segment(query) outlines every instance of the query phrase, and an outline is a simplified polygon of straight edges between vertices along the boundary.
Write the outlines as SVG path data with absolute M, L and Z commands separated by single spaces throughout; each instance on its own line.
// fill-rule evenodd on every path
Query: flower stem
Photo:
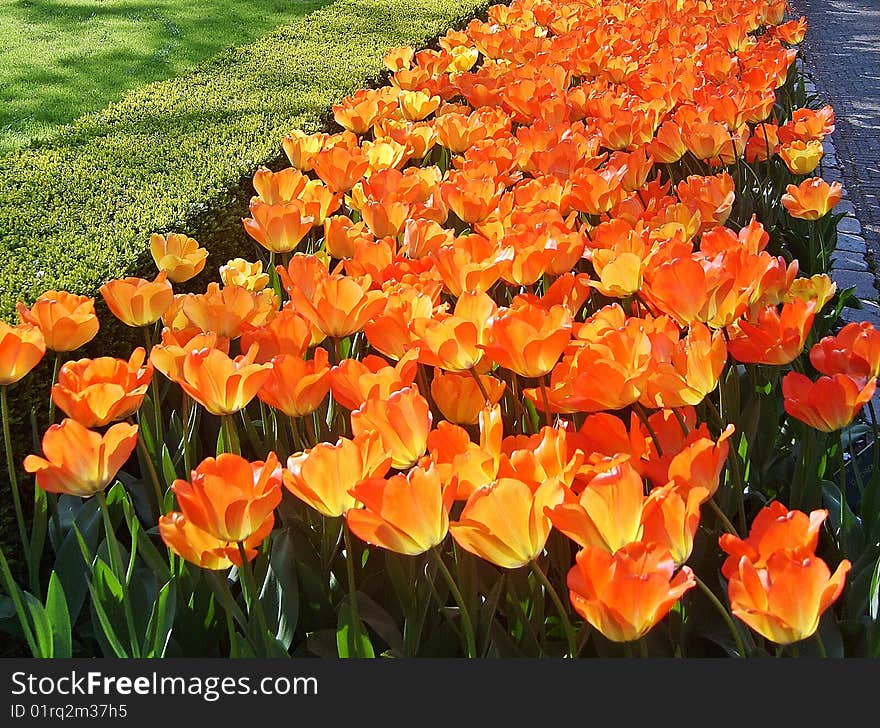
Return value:
M 101 490 L 96 494 L 99 502 L 107 542 L 112 571 L 121 584 L 123 607 L 133 657 L 140 657 L 140 648 L 134 623 L 133 613 L 129 596 L 128 580 L 122 565 L 122 559 L 118 541 L 112 524 L 106 499 L 105 491 Z
M 354 555 L 350 529 L 343 515 L 343 534 L 345 553 L 345 558 L 350 606 L 353 623 L 353 627 L 356 631 L 361 629 L 361 622 L 357 603 L 356 592 L 357 592 L 354 567 Z
M 815 638 L 819 652 L 821 658 L 826 658 L 828 657 L 826 649 L 824 643 L 818 630 L 815 633 Z
M 538 564 L 536 559 L 530 562 L 534 574 L 539 581 L 550 596 L 559 614 L 565 632 L 568 645 L 569 658 L 573 658 L 577 657 L 576 636 L 568 616 L 567 610 L 563 604 L 561 599 L 545 573 Z
M 478 374 L 477 373 L 474 368 L 468 370 L 470 374 L 473 378 L 476 383 L 479 390 L 481 394 L 484 399 L 485 404 L 488 406 L 490 402 L 490 398 L 488 393 Z
M 546 424 L 548 427 L 552 426 L 552 417 L 545 379 L 547 377 L 539 377 L 539 386 L 541 394 L 543 406 L 545 412 Z
M 24 516 L 18 484 L 11 439 L 9 420 L 8 385 L 3 385 L 0 389 L 0 411 L 2 418 L 3 433 L 8 472 L 14 507 L 21 543 L 25 554 L 29 556 L 30 552 L 30 544 Z M 28 566 L 29 574 L 33 571 L 28 557 Z
M 840 516 L 839 547 L 843 558 L 846 558 L 847 552 L 847 513 L 848 509 L 847 498 L 847 482 L 842 438 L 842 434 L 840 430 L 837 431 L 837 445 L 840 473 L 840 490 L 841 502 L 840 500 L 841 511 Z
M 240 569 L 243 576 L 242 585 L 249 616 L 255 617 L 260 631 L 260 642 L 266 644 L 269 633 L 267 621 L 260 601 L 254 574 L 251 564 L 247 557 L 244 541 L 238 541 L 237 545 L 242 563 Z
M 144 441 L 143 436 L 139 433 L 137 445 L 146 464 L 157 501 L 159 513 L 165 516 L 165 507 L 163 489 L 160 483 L 158 474 L 152 459 Z M 190 475 L 188 471 L 186 475 L 188 479 Z
M 727 625 L 734 639 L 739 655 L 743 658 L 747 655 L 741 638 L 734 622 L 730 614 L 717 597 L 705 583 L 695 574 L 694 577 L 697 584 L 723 618 Z
M 450 572 L 436 546 L 429 550 L 439 570 L 442 574 L 451 592 L 460 612 L 466 643 L 467 656 L 474 659 L 477 655 L 475 637 L 472 622 L 463 597 L 460 590 Z
M 55 416 L 55 402 L 51 395 L 51 391 L 56 383 L 61 363 L 61 353 L 56 351 L 54 359 L 53 370 L 50 388 L 49 417 L 49 425 L 54 424 Z
M 727 531 L 738 538 L 740 537 L 736 529 L 726 515 L 713 498 L 708 499 L 710 507 L 719 519 Z

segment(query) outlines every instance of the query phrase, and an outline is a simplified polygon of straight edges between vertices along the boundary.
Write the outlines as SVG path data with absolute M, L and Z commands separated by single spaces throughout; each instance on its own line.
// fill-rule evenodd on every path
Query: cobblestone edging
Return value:
M 823 141 L 824 153 L 820 167 L 816 173 L 828 182 L 838 181 L 843 187 L 843 198 L 833 211 L 846 213 L 837 226 L 838 240 L 836 249 L 832 255 L 830 275 L 840 290 L 852 287 L 855 295 L 862 305 L 861 309 L 846 307 L 841 311 L 841 318 L 845 323 L 867 321 L 880 330 L 880 292 L 875 284 L 877 280 L 875 263 L 870 252 L 855 205 L 848 197 L 841 161 L 837 155 L 837 149 L 834 140 L 840 132 L 836 131 Z M 808 95 L 815 94 L 821 96 L 810 77 L 809 72 L 805 70 L 805 89 Z M 880 410 L 880 388 L 872 399 L 875 409 Z

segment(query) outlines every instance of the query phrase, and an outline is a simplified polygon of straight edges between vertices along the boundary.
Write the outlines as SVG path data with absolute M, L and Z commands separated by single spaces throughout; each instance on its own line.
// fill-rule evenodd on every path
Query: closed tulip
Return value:
M 154 323 L 161 318 L 172 304 L 174 293 L 166 271 L 161 270 L 153 281 L 134 277 L 112 280 L 100 287 L 100 292 L 113 315 L 125 324 L 132 327 L 143 327 Z
M 73 419 L 66 418 L 59 424 L 51 425 L 45 433 L 42 440 L 43 457 L 29 454 L 24 461 L 25 470 L 36 475 L 36 482 L 39 487 L 48 492 L 88 498 L 105 489 L 114 479 L 137 445 L 138 435 L 138 426 L 125 423 L 116 423 L 103 434 L 90 430 Z
M 346 519 L 352 532 L 365 542 L 397 553 L 413 556 L 423 553 L 444 541 L 449 529 L 449 513 L 455 490 L 436 467 L 429 464 L 427 468 L 415 466 L 406 474 L 395 475 L 388 479 L 374 478 L 360 481 L 351 492 L 364 507 L 347 510 Z
M 428 435 L 433 419 L 427 400 L 420 394 L 417 387 L 413 385 L 394 392 L 387 399 L 371 398 L 358 409 L 351 413 L 351 427 L 354 435 L 373 430 L 379 433 L 386 449 L 392 454 L 392 465 L 395 469 L 402 470 L 414 465 L 426 451 Z
M 248 352 L 233 359 L 219 349 L 204 349 L 188 351 L 182 363 L 179 379 L 175 380 L 187 394 L 204 407 L 210 413 L 219 416 L 233 414 L 243 408 L 252 400 L 271 374 L 271 364 L 258 364 L 254 362 L 257 350 L 253 345 Z
M 525 565 L 541 555 L 553 525 L 545 512 L 563 501 L 563 485 L 556 479 L 549 479 L 534 489 L 524 482 L 513 478 L 500 478 L 490 484 L 477 489 L 469 498 L 458 520 L 450 525 L 450 531 L 458 544 L 466 550 L 500 567 L 514 569 Z
M 809 357 L 812 364 L 821 373 L 830 376 L 837 374 L 845 374 L 855 378 L 861 377 L 866 378 L 877 377 L 880 373 L 880 333 L 871 323 L 864 321 L 848 323 L 837 335 L 825 337 L 811 348 Z
M 447 421 L 461 425 L 477 425 L 480 413 L 487 404 L 494 405 L 499 401 L 506 387 L 505 382 L 489 375 L 477 375 L 489 398 L 488 403 L 473 376 L 467 373 L 445 372 L 436 369 L 430 386 L 432 398 Z
M 340 437 L 335 444 L 322 442 L 307 450 L 290 456 L 283 474 L 283 485 L 298 498 L 325 516 L 333 518 L 341 516 L 356 505 L 356 500 L 351 491 L 361 480 L 383 478 L 391 466 L 391 455 L 385 448 L 380 433 L 373 431 L 359 433 L 352 439 Z
M 45 354 L 46 348 L 45 340 L 38 326 L 25 323 L 13 327 L 0 319 L 0 386 L 6 386 L 19 381 L 25 376 L 38 364 Z
M 251 462 L 240 456 L 228 452 L 215 458 L 206 458 L 191 473 L 190 481 L 177 479 L 172 486 L 181 511 L 188 522 L 217 539 L 228 542 L 244 542 L 274 522 L 274 509 L 281 501 L 281 472 L 277 457 L 271 451 L 266 460 Z

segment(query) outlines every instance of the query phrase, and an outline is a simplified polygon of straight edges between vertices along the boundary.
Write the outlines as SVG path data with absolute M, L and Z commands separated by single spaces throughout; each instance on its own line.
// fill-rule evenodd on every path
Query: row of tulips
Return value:
M 387 655 L 758 655 L 770 653 L 878 654 L 877 595 L 880 582 L 880 498 L 874 418 L 865 418 L 880 372 L 880 333 L 867 323 L 836 326 L 847 297 L 829 278 L 841 189 L 816 175 L 835 116 L 829 106 L 808 105 L 795 63 L 806 22 L 785 19 L 785 0 L 515 0 L 444 36 L 435 49 L 395 48 L 386 55 L 390 85 L 359 91 L 333 107 L 337 133 L 294 132 L 282 142 L 290 167 L 257 170 L 245 230 L 260 251 L 256 260 L 229 260 L 202 293 L 174 292 L 204 269 L 208 252 L 183 233 L 152 236 L 157 277 L 111 280 L 99 292 L 113 316 L 145 339 L 128 357 L 67 358 L 95 337 L 99 324 L 92 298 L 52 290 L 19 311 L 19 325 L 0 324 L 0 378 L 9 473 L 30 591 L 19 588 L 5 559 L 0 564 L 22 636 L 35 655 L 99 651 L 120 656 L 181 654 L 362 656 Z M 33 518 L 25 517 L 9 430 L 7 389 L 34 368 L 49 349 L 55 354 L 47 431 L 22 466 L 35 476 Z

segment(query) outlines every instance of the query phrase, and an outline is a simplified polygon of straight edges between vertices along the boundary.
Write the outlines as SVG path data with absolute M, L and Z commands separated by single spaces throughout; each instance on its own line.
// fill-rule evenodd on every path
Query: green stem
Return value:
M 710 498 L 708 501 L 710 507 L 719 519 L 727 531 L 731 534 L 739 538 L 739 534 L 731 522 L 723 511 L 718 505 L 714 498 Z
M 224 432 L 224 451 L 228 453 L 240 454 L 240 444 L 234 419 L 234 414 L 222 415 L 221 426 Z
M 530 562 L 533 573 L 550 596 L 559 614 L 565 633 L 568 645 L 569 657 L 573 658 L 577 657 L 576 635 L 569 619 L 567 611 L 561 599 L 545 573 L 541 568 L 535 559 Z
M 821 658 L 826 658 L 828 657 L 826 649 L 824 643 L 818 630 L 817 630 L 815 634 L 815 638 L 819 652 Z
M 360 630 L 361 626 L 361 622 L 357 602 L 356 592 L 357 592 L 354 567 L 354 554 L 350 530 L 347 521 L 343 518 L 343 533 L 345 553 L 345 558 L 350 606 L 352 618 L 355 630 Z
M 712 603 L 715 608 L 719 612 L 726 623 L 734 639 L 738 651 L 741 658 L 746 657 L 746 652 L 741 638 L 734 622 L 730 614 L 717 597 L 711 590 L 698 576 L 694 575 L 695 580 L 698 586 Z
M 144 441 L 143 436 L 139 434 L 137 445 L 146 464 L 157 501 L 159 513 L 165 515 L 165 507 L 163 489 L 160 483 L 158 474 L 149 452 Z M 185 476 L 190 477 L 188 470 Z
M 548 427 L 552 426 L 552 416 L 549 401 L 545 380 L 546 377 L 539 377 L 539 386 L 545 413 L 546 423 Z
M 151 390 L 152 394 L 155 432 L 155 439 L 158 451 L 160 455 L 164 441 L 164 429 L 161 415 L 159 385 L 159 380 L 155 375 L 151 377 Z M 152 338 L 149 325 L 143 328 L 146 356 L 149 357 L 152 349 Z
M 194 413 L 193 409 L 194 404 L 187 394 L 183 392 L 182 399 L 182 415 L 183 437 L 182 445 L 183 449 L 184 475 L 186 479 L 189 479 L 191 474 L 191 456 L 189 438 L 189 430 L 191 418 Z
M 848 509 L 847 496 L 847 482 L 842 438 L 842 434 L 839 429 L 837 432 L 837 445 L 840 474 L 841 511 L 840 520 L 839 547 L 843 558 L 846 558 L 847 552 L 847 513 Z
M 140 648 L 137 636 L 129 594 L 128 581 L 122 566 L 122 559 L 118 541 L 111 520 L 104 490 L 97 492 L 107 542 L 112 571 L 122 586 L 122 597 L 125 619 L 131 647 L 131 654 L 135 657 L 140 657 Z
M 244 577 L 242 583 L 247 608 L 249 617 L 255 617 L 260 631 L 260 642 L 266 644 L 269 633 L 267 621 L 260 601 L 254 574 L 251 564 L 247 557 L 244 541 L 238 541 L 237 545 L 242 562 L 240 570 Z
M 55 404 L 54 400 L 51 396 L 52 389 L 56 383 L 61 364 L 61 359 L 62 355 L 60 351 L 55 353 L 52 376 L 50 387 L 49 418 L 49 425 L 54 424 L 55 416 Z
M 26 556 L 30 555 L 30 544 L 23 511 L 14 461 L 9 421 L 8 384 L 0 387 L 0 413 L 2 413 L 2 421 L 4 442 L 10 486 L 20 539 Z M 28 558 L 28 570 L 30 575 L 32 568 Z
M 490 402 L 490 398 L 488 393 L 478 374 L 473 367 L 468 370 L 470 374 L 476 383 L 479 390 L 483 398 L 486 405 L 488 406 Z
M 439 570 L 443 576 L 458 607 L 461 617 L 463 629 L 466 641 L 467 656 L 474 659 L 477 655 L 475 638 L 473 625 L 462 594 L 436 546 L 429 550 Z

